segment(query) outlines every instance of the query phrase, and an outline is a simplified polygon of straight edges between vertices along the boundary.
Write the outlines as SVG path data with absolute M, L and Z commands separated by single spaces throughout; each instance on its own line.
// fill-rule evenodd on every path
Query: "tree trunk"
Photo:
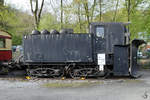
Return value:
M 81 6 L 79 2 L 78 5 L 78 15 L 79 27 L 80 33 L 82 28 L 81 25 Z
M 91 21 L 93 21 L 93 19 L 95 8 L 96 4 L 96 0 L 94 0 L 93 3 L 91 13 Z
M 38 0 L 35 1 L 35 9 L 33 9 L 33 3 L 32 5 L 33 1 L 34 0 L 30 0 L 31 10 L 32 14 L 34 15 L 35 23 L 35 28 L 38 29 L 39 27 L 41 16 L 42 11 L 44 4 L 44 0 L 42 0 L 42 2 L 40 8 L 37 6 L 39 5 Z
M 130 20 L 130 12 L 131 8 L 130 10 L 131 6 L 131 0 L 128 0 L 128 12 L 127 10 L 128 16 L 128 23 Z
M 113 21 L 116 22 L 116 18 L 118 9 L 119 4 L 119 0 L 117 0 L 115 11 L 114 18 L 113 16 Z
M 127 21 L 130 22 L 130 18 L 131 6 L 131 0 L 127 0 L 125 1 L 127 12 Z M 130 27 L 129 26 L 128 24 L 128 31 Z
M 63 0 L 61 0 L 61 30 L 63 27 Z
M 84 4 L 85 14 L 87 21 L 87 25 L 89 30 L 90 19 L 89 12 L 88 1 L 87 0 L 82 4 Z
M 102 0 L 99 0 L 99 7 L 100 11 L 99 16 L 99 21 L 102 21 Z

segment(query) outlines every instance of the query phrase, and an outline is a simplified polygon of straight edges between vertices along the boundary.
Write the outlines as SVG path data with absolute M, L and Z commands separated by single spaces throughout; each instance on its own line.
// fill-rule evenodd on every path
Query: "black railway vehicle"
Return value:
M 62 31 L 62 33 L 66 32 L 66 34 L 58 34 L 58 31 L 54 30 L 50 34 L 40 34 L 37 31 L 35 32 L 39 34 L 25 35 L 23 38 L 24 60 L 24 64 L 28 67 L 27 73 L 32 76 L 38 76 L 59 77 L 65 75 L 63 74 L 68 74 L 73 78 L 79 77 L 94 76 L 101 76 L 113 74 L 117 76 L 129 76 L 136 77 L 137 75 L 137 70 L 136 72 L 137 66 L 137 52 L 138 46 L 144 43 L 144 41 L 142 40 L 138 40 L 136 39 L 129 43 L 130 39 L 129 33 L 126 27 L 127 25 L 128 24 L 120 23 L 91 23 L 90 25 L 89 34 L 82 33 L 78 34 L 73 34 L 71 29 L 68 33 L 66 29 Z M 50 32 L 44 31 L 48 33 Z

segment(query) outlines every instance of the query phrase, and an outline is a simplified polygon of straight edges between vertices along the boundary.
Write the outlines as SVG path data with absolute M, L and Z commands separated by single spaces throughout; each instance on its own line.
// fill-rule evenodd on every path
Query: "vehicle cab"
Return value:
M 9 32 L 1 31 L 0 29 L 0 62 L 7 61 L 11 60 L 12 58 L 12 49 L 11 51 L 12 47 L 12 43 L 11 34 L 7 33 Z

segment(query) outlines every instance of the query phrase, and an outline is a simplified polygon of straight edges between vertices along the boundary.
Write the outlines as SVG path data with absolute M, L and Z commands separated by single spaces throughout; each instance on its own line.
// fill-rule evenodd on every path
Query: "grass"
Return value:
M 125 82 L 130 83 L 138 83 L 142 82 L 142 80 L 134 79 L 129 79 L 125 80 Z

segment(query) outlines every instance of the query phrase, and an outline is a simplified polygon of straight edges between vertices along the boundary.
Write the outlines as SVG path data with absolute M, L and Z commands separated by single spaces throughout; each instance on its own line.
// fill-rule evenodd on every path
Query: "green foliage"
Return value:
M 17 35 L 13 35 L 12 38 L 12 45 L 18 45 L 22 44 L 22 37 Z
M 50 31 L 52 29 L 58 29 L 56 30 L 60 29 L 60 25 L 58 24 L 61 24 L 57 21 L 56 17 L 49 13 L 47 13 L 43 15 L 41 19 L 40 25 L 39 26 L 39 30 L 41 30 L 46 29 Z
M 33 19 L 32 16 L 29 15 L 25 13 L 19 11 L 8 6 L 9 7 L 3 6 L 1 6 L 0 9 L 0 29 L 7 31 L 12 34 L 13 38 L 12 36 L 13 41 L 13 45 L 20 45 L 21 43 L 21 39 L 23 34 L 27 34 L 31 32 L 34 27 L 33 23 Z
M 150 8 L 147 8 L 142 14 L 143 18 L 142 16 L 142 21 L 143 25 L 142 23 L 141 26 L 143 30 L 144 31 L 142 35 L 145 36 L 147 41 L 150 42 Z
M 139 36 L 139 32 L 143 32 L 142 33 L 146 30 L 143 30 L 143 25 L 144 25 L 142 12 L 137 10 L 133 13 L 135 14 L 132 14 L 131 19 L 130 32 L 131 30 L 131 39 L 137 38 L 141 38 Z
M 0 28 L 6 30 L 7 30 L 12 28 L 10 24 L 12 21 L 10 18 L 14 18 L 14 13 L 9 10 L 9 8 L 2 6 L 0 8 Z M 11 21 L 11 22 L 10 23 L 10 21 Z

